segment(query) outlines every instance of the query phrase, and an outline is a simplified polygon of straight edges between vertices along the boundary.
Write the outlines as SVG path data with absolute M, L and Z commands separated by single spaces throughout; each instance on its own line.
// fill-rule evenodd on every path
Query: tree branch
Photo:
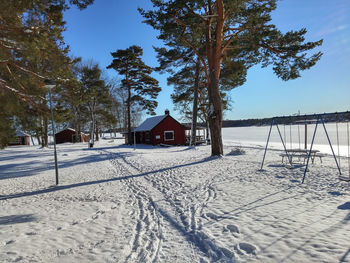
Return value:
M 234 34 L 231 35 L 230 38 L 224 46 L 221 51 L 222 53 L 225 52 L 226 49 L 230 47 L 229 46 L 237 35 L 245 29 L 242 28 Z
M 181 38 L 184 42 L 188 44 L 195 53 L 200 60 L 204 68 L 206 77 L 209 79 L 209 75 L 208 73 L 207 66 L 204 59 L 200 54 L 198 50 L 196 48 L 184 35 L 187 28 L 187 25 L 182 21 L 177 18 L 175 14 L 173 17 L 176 22 L 184 27 L 183 32 L 182 30 Z
M 203 21 L 201 22 L 205 22 L 207 20 L 205 19 L 201 16 L 201 15 L 194 12 L 193 9 L 191 9 L 186 3 L 185 6 L 187 8 L 189 12 L 198 17 Z
M 274 53 L 278 55 L 281 55 L 279 54 L 283 53 L 283 51 L 276 48 L 268 45 L 265 43 L 259 43 L 259 46 L 265 48 Z

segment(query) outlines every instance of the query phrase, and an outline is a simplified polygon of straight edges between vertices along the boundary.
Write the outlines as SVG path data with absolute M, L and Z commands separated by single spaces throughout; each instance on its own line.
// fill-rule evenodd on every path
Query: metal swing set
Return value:
M 302 121 L 294 122 L 298 125 L 298 129 L 299 149 L 292 149 L 292 135 L 291 128 L 292 124 L 290 124 L 290 145 L 291 149 L 287 149 L 286 144 L 286 137 L 285 124 L 284 127 L 284 140 L 277 122 L 273 119 L 271 123 L 269 131 L 266 145 L 263 158 L 261 165 L 260 171 L 263 170 L 263 167 L 266 155 L 271 133 L 273 126 L 276 126 L 279 136 L 283 145 L 284 151 L 283 155 L 281 153 L 283 163 L 283 157 L 287 157 L 289 164 L 288 168 L 295 168 L 292 161 L 293 157 L 297 156 L 298 158 L 303 157 L 306 162 L 302 183 L 304 183 L 305 178 L 308 170 L 310 158 L 314 162 L 315 157 L 320 157 L 321 163 L 323 155 L 322 154 L 318 154 L 318 150 L 313 150 L 314 142 L 318 126 L 320 123 L 323 127 L 336 164 L 339 174 L 339 180 L 343 181 L 350 182 L 350 152 L 349 121 L 347 121 L 347 148 L 348 152 L 347 156 L 348 166 L 348 171 L 349 175 L 347 176 L 342 175 L 340 164 L 340 158 L 339 135 L 338 122 L 336 122 L 336 132 L 338 152 L 338 160 L 333 149 L 332 143 L 331 143 L 328 132 L 326 128 L 324 120 L 322 115 L 318 115 L 316 120 L 310 121 Z M 314 130 L 312 139 L 311 144 L 309 149 L 307 149 L 307 124 L 316 124 Z M 300 124 L 305 124 L 305 142 L 304 149 L 301 149 L 300 136 Z

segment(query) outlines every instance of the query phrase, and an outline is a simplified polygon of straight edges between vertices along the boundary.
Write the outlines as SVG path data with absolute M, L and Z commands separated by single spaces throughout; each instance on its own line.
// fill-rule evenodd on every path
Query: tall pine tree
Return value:
M 208 82 L 207 88 L 209 100 L 209 121 L 212 145 L 212 155 L 223 155 L 223 147 L 221 134 L 223 109 L 219 86 L 222 73 L 223 63 L 235 66 L 224 74 L 237 74 L 236 67 L 238 66 L 240 73 L 253 65 L 260 64 L 265 67 L 271 64 L 276 75 L 284 80 L 300 77 L 300 71 L 307 69 L 315 65 L 321 56 L 320 52 L 310 56 L 306 52 L 322 44 L 322 41 L 306 42 L 304 36 L 307 30 L 290 31 L 284 34 L 277 29 L 271 22 L 271 12 L 276 9 L 276 0 L 206 0 L 177 1 L 167 0 L 163 1 L 151 0 L 155 9 L 148 11 L 138 9 L 145 18 L 145 22 L 161 32 L 158 38 L 163 40 L 167 46 L 172 47 L 178 45 L 180 37 L 183 46 L 192 49 L 200 59 Z M 205 52 L 201 52 L 196 45 L 196 38 L 192 37 L 199 34 L 204 37 Z
M 128 140 L 131 144 L 131 105 L 136 104 L 138 105 L 149 114 L 154 115 L 154 111 L 158 104 L 156 99 L 161 89 L 159 86 L 158 81 L 151 76 L 153 69 L 144 63 L 141 58 L 143 51 L 141 47 L 135 45 L 123 50 L 117 50 L 116 52 L 112 52 L 113 60 L 111 64 L 106 68 L 115 70 L 123 77 L 121 88 L 126 90 L 128 94 L 126 103 L 127 105 L 127 110 Z

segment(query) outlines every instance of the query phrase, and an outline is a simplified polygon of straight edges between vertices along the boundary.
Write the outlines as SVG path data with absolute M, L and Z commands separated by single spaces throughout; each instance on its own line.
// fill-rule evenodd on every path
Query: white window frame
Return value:
M 174 131 L 173 130 L 171 131 L 164 131 L 164 141 L 173 141 L 175 139 L 174 136 Z M 173 137 L 172 135 L 172 139 L 166 139 L 165 133 L 166 134 L 167 133 L 172 133 Z

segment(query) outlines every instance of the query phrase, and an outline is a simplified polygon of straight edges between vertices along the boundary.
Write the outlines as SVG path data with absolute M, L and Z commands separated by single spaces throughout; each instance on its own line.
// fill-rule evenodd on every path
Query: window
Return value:
M 155 136 L 156 140 L 160 140 L 160 135 L 157 135 Z
M 165 141 L 169 141 L 174 140 L 174 131 L 165 131 L 164 134 L 164 139 Z
M 145 138 L 146 142 L 149 142 L 150 140 L 150 132 L 146 132 L 145 134 Z

